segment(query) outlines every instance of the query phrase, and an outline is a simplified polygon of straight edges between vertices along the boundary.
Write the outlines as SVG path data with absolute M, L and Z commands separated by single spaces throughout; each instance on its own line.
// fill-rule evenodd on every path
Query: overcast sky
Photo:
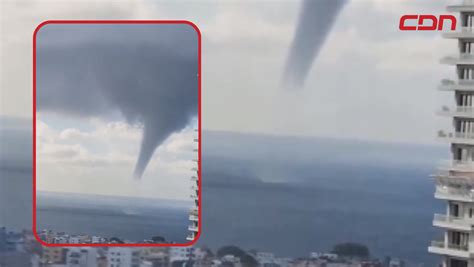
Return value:
M 456 41 L 442 39 L 439 32 L 399 32 L 398 25 L 400 16 L 406 14 L 446 13 L 445 6 L 451 1 L 413 0 L 353 0 L 343 9 L 318 58 L 311 70 L 305 86 L 302 90 L 283 90 L 280 85 L 285 60 L 295 28 L 300 3 L 296 1 L 162 1 L 135 0 L 124 1 L 18 1 L 8 0 L 1 3 L 1 50 L 0 115 L 30 117 L 31 111 L 31 43 L 33 31 L 37 24 L 48 19 L 187 19 L 197 24 L 203 35 L 203 129 L 264 133 L 279 135 L 298 135 L 361 139 L 398 142 L 434 143 L 436 130 L 449 126 L 449 120 L 437 118 L 434 113 L 440 105 L 451 103 L 452 95 L 436 91 L 436 87 L 441 79 L 454 77 L 454 68 L 439 64 L 439 57 L 456 52 Z M 105 130 L 119 127 L 126 129 L 130 139 L 137 138 L 137 129 L 120 121 L 93 120 L 86 123 L 89 128 L 79 130 L 85 134 L 109 133 L 113 139 L 116 132 Z M 50 129 L 48 122 L 43 121 L 45 129 L 49 129 L 56 138 L 61 138 L 61 129 Z
M 443 40 L 438 32 L 398 32 L 398 20 L 403 13 L 445 13 L 445 7 L 449 1 L 409 0 L 353 0 L 345 7 L 311 71 L 305 88 L 299 92 L 280 90 L 279 84 L 285 58 L 295 26 L 299 7 L 299 1 L 265 1 L 258 3 L 251 1 L 120 1 L 70 1 L 66 2 L 33 0 L 35 1 L 2 1 L 1 96 L 0 115 L 31 116 L 31 38 L 35 25 L 46 19 L 185 19 L 195 22 L 203 32 L 203 128 L 233 131 L 352 138 L 432 143 L 437 126 L 434 112 L 440 104 L 439 97 L 451 100 L 450 96 L 436 91 L 436 86 L 441 78 L 454 76 L 453 67 L 439 65 L 439 57 L 455 52 L 456 45 L 455 41 Z

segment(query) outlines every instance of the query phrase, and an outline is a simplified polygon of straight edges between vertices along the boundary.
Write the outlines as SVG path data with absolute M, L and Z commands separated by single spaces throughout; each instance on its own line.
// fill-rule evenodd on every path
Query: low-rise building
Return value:
M 274 263 L 275 265 L 275 256 L 273 253 L 267 252 L 257 252 L 255 256 L 256 259 L 259 264 L 264 267 L 273 265 Z
M 107 267 L 140 267 L 140 251 L 134 248 L 120 247 L 110 247 L 107 252 Z
M 41 261 L 44 264 L 65 264 L 66 260 L 66 257 L 67 249 L 59 247 L 44 247 L 42 252 Z
M 66 254 L 66 261 L 67 267 L 97 267 L 97 262 L 98 256 L 97 249 L 93 248 L 69 248 Z
M 188 247 L 170 247 L 169 254 L 169 256 L 170 262 L 181 261 L 186 261 L 190 260 L 191 256 L 191 252 L 192 248 Z

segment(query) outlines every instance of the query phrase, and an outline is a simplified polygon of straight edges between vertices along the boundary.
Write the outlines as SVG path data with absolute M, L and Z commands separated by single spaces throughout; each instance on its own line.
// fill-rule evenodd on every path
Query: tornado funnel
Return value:
M 311 67 L 327 37 L 337 16 L 347 1 L 345 0 L 303 0 L 297 27 L 294 36 L 287 59 L 283 76 L 283 82 L 285 87 L 290 88 L 302 88 L 305 82 Z

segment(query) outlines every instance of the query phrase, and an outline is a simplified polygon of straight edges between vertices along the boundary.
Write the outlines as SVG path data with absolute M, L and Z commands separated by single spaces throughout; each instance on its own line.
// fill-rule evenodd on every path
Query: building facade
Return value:
M 43 264 L 65 264 L 66 260 L 67 252 L 67 250 L 61 247 L 44 247 L 42 251 L 42 255 L 41 260 Z
M 191 209 L 189 213 L 189 219 L 190 223 L 188 229 L 190 232 L 188 236 L 187 235 L 187 240 L 191 241 L 195 239 L 199 229 L 199 210 L 198 212 L 199 206 L 199 176 L 200 178 L 199 169 L 199 160 L 195 158 L 194 162 L 196 166 L 192 169 L 193 173 L 191 179 L 193 184 L 191 188 L 192 192 L 190 196 L 193 201 L 194 201 L 194 205 Z M 199 147 L 199 139 L 195 137 L 194 142 L 196 146 L 194 149 L 195 154 L 199 153 L 198 145 Z M 198 130 L 195 130 L 195 133 L 198 134 Z
M 107 252 L 107 267 L 140 267 L 140 250 L 131 248 L 123 247 L 110 247 Z
M 440 240 L 431 242 L 428 251 L 442 256 L 442 267 L 474 267 L 474 136 L 474 0 L 465 0 L 459 4 L 448 7 L 448 11 L 459 13 L 458 20 L 458 30 L 443 33 L 443 37 L 455 40 L 458 44 L 457 55 L 444 57 L 441 62 L 455 67 L 455 80 L 442 80 L 439 89 L 453 95 L 454 103 L 451 107 L 444 106 L 437 114 L 452 118 L 453 129 L 449 132 L 439 131 L 438 136 L 449 143 L 452 155 L 451 159 L 441 165 L 433 176 L 436 184 L 435 198 L 446 201 L 446 214 L 435 214 L 433 222 L 434 226 L 440 228 L 443 234 Z
M 66 266 L 71 267 L 97 267 L 97 257 L 98 259 L 97 249 L 93 248 L 69 248 L 66 254 Z
M 170 262 L 179 261 L 187 261 L 191 259 L 191 252 L 192 248 L 190 247 L 171 247 L 169 251 L 169 254 Z

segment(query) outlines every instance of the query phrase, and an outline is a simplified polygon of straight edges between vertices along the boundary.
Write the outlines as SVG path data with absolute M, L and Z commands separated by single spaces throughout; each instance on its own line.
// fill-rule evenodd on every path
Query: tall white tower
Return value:
M 442 58 L 441 63 L 456 66 L 456 80 L 443 80 L 439 88 L 442 91 L 448 91 L 454 93 L 454 107 L 443 107 L 438 114 L 451 117 L 453 121 L 453 132 L 447 133 L 442 131 L 438 133 L 439 137 L 449 142 L 452 154 L 452 158 L 440 167 L 434 176 L 436 183 L 435 198 L 447 201 L 446 214 L 435 214 L 433 224 L 441 229 L 444 237 L 438 241 L 433 241 L 428 250 L 443 257 L 442 267 L 474 267 L 474 0 L 465 0 L 460 4 L 448 7 L 448 11 L 460 13 L 457 27 L 461 26 L 461 30 L 443 33 L 443 37 L 457 40 L 459 51 L 458 55 Z
M 197 159 L 193 161 L 197 164 L 192 170 L 194 175 L 191 178 L 193 184 L 191 188 L 192 192 L 190 196 L 194 203 L 194 207 L 192 207 L 189 213 L 189 219 L 190 223 L 187 230 L 191 231 L 187 237 L 187 240 L 191 241 L 195 239 L 199 229 L 198 225 L 199 219 L 199 181 L 199 162 Z M 199 147 L 199 141 L 197 137 L 194 141 Z M 193 151 L 197 154 L 199 150 L 196 147 Z

